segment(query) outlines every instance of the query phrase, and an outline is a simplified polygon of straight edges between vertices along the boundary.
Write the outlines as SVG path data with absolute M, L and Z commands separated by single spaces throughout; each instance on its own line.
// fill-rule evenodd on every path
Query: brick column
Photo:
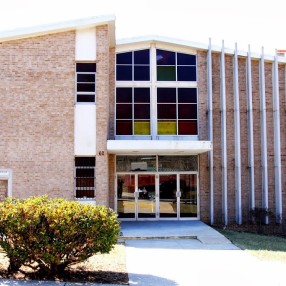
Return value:
M 109 206 L 109 185 L 108 162 L 107 145 L 109 113 L 109 41 L 108 26 L 106 25 L 96 27 L 97 72 L 96 73 L 96 199 L 97 205 L 104 205 Z

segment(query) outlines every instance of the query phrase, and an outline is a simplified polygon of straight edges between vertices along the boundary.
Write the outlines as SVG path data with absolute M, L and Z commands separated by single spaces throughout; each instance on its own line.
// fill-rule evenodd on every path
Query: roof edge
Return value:
M 47 34 L 51 34 L 56 33 L 79 29 L 92 27 L 97 26 L 103 24 L 108 24 L 112 25 L 113 30 L 115 26 L 115 15 L 102 15 L 104 16 L 99 16 L 87 18 L 66 21 L 30 27 L 23 28 L 0 32 L 0 42 L 4 42 L 14 40 L 33 37 L 39 36 Z
M 119 46 L 126 46 L 134 44 L 140 44 L 158 42 L 167 44 L 176 45 L 189 48 L 193 48 L 198 50 L 209 51 L 209 44 L 200 43 L 196 42 L 179 39 L 166 37 L 155 35 L 146 35 L 148 36 L 134 37 L 121 39 L 117 40 L 116 45 Z M 222 46 L 212 45 L 211 48 L 213 53 L 220 53 L 222 50 Z M 235 48 L 231 48 L 225 47 L 224 50 L 225 54 L 234 55 L 235 51 Z M 273 62 L 275 58 L 274 54 L 270 55 L 266 54 L 264 56 L 265 61 Z M 259 60 L 262 55 L 256 52 L 251 52 L 250 54 L 251 58 Z M 238 56 L 247 57 L 249 51 L 238 50 Z M 286 58 L 278 56 L 278 63 L 286 63 Z

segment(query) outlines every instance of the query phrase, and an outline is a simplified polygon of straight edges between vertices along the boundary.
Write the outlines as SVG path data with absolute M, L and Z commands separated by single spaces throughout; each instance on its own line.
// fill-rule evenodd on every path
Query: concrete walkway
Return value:
M 262 286 L 282 286 L 286 285 L 286 278 L 285 274 L 286 264 L 278 263 L 262 262 L 245 252 L 235 246 L 217 231 L 205 224 L 199 221 L 143 221 L 141 222 L 122 222 L 121 227 L 122 235 L 121 239 L 125 240 L 126 250 L 126 260 L 129 277 L 129 285 L 144 286 L 210 286 L 253 286 L 257 285 Z M 93 286 L 97 285 L 103 286 L 107 284 L 76 283 L 33 281 L 25 281 L 4 279 L 0 279 L 0 285 L 25 286 Z
M 130 285 L 159 286 L 157 285 L 172 286 L 176 285 L 185 286 L 196 285 L 201 286 L 210 285 L 215 286 L 268 285 L 275 286 L 286 285 L 285 271 L 286 265 L 281 263 L 276 263 L 262 262 L 245 252 L 236 247 L 228 240 L 215 230 L 203 223 L 198 221 L 182 221 L 178 222 L 172 221 L 162 221 L 158 222 L 122 222 L 122 232 L 123 236 L 126 240 L 127 264 Z

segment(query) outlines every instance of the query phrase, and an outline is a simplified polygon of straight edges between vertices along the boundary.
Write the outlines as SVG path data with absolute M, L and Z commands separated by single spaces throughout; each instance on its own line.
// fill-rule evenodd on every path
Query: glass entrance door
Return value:
M 168 174 L 160 173 L 158 174 L 131 174 L 117 175 L 117 208 L 118 218 L 138 220 L 143 219 L 170 219 L 193 218 L 198 218 L 197 193 L 197 173 L 178 173 Z
M 177 180 L 177 176 L 176 174 L 172 174 L 170 175 L 160 175 L 159 178 L 159 217 L 162 218 L 177 218 L 177 212 L 178 208 L 177 207 L 178 203 Z
M 155 218 L 156 216 L 157 205 L 156 202 L 156 190 L 155 175 L 151 174 L 138 174 L 138 187 L 136 197 L 137 197 L 136 202 L 137 200 L 137 209 L 138 219 L 142 219 Z

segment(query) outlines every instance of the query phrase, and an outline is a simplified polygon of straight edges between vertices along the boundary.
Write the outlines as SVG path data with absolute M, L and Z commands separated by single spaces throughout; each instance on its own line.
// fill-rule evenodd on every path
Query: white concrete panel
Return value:
M 212 150 L 212 143 L 209 141 L 188 141 L 156 140 L 107 140 L 107 147 L 108 153 L 113 154 L 127 154 L 131 155 L 142 154 L 149 154 L 180 155 L 195 155 L 206 152 Z
M 74 135 L 75 141 L 75 156 L 95 156 L 96 152 L 96 105 L 87 105 L 83 104 L 81 105 L 76 105 L 75 108 L 75 137 Z
M 94 28 L 91 28 L 87 29 L 81 29 L 76 31 L 76 61 L 95 61 L 96 59 L 96 29 Z

